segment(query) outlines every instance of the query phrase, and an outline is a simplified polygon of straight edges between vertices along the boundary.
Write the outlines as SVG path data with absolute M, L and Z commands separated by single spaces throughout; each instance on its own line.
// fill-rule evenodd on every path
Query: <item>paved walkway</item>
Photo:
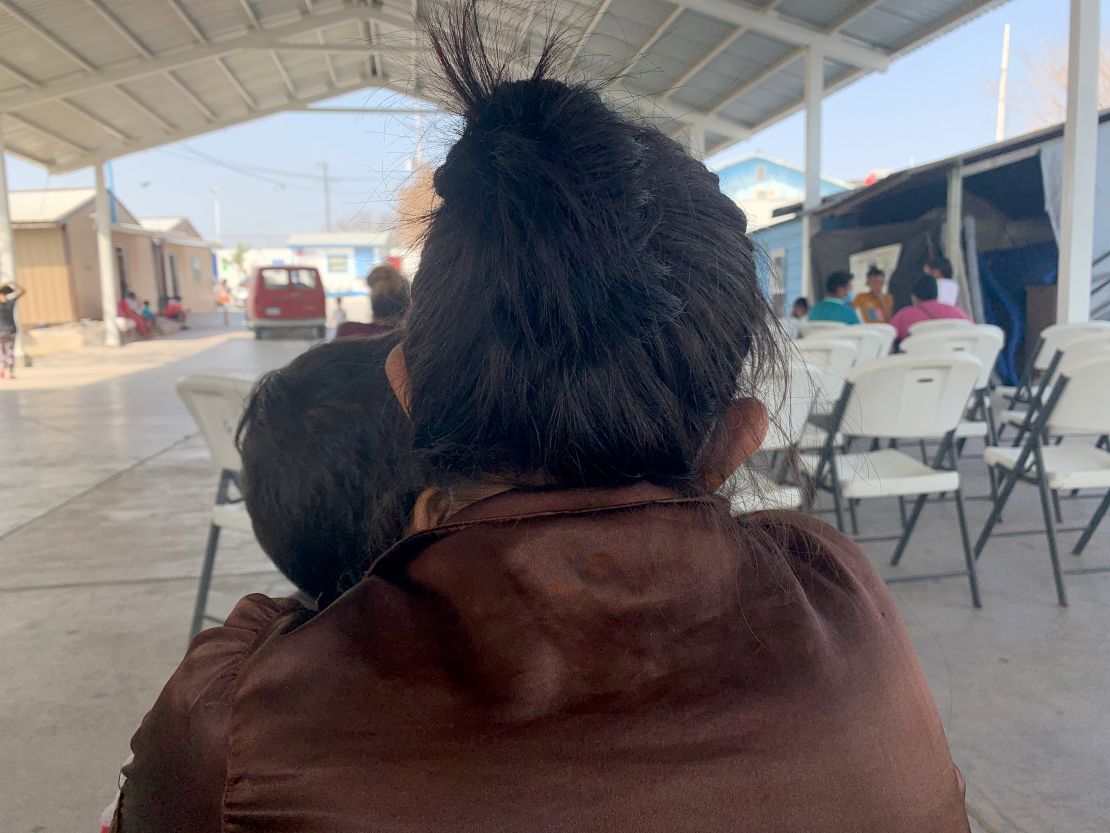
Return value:
M 0 488 L 0 597 L 6 613 L 0 621 L 0 802 L 7 832 L 66 833 L 90 830 L 114 791 L 114 779 L 132 733 L 182 654 L 216 479 L 205 450 L 173 387 L 188 372 L 214 372 L 251 377 L 288 361 L 308 345 L 302 341 L 254 341 L 242 330 L 201 325 L 172 339 L 44 360 L 15 383 L 0 384 L 0 415 L 4 460 Z M 981 561 L 985 609 L 973 611 L 962 579 L 897 586 L 897 596 L 931 681 L 956 757 L 969 783 L 969 802 L 977 830 L 993 833 L 1106 833 L 1110 828 L 1110 637 L 1110 574 L 1070 578 L 1071 608 L 1057 608 L 1042 537 L 996 539 Z M 246 592 L 284 593 L 286 587 L 251 540 L 229 533 L 221 544 L 213 606 L 225 609 Z M 958 568 L 960 561 L 953 506 L 931 503 L 904 561 L 903 572 Z M 860 520 L 867 535 L 890 530 L 898 517 L 892 503 L 864 504 Z M 1005 526 L 1036 525 L 1039 505 L 1029 489 L 1020 489 Z M 1110 563 L 1110 524 L 1093 541 L 1083 562 Z M 986 480 L 973 454 L 962 464 L 970 493 L 986 493 Z M 1090 500 L 1065 502 L 1069 525 L 1082 521 L 1094 506 Z M 972 532 L 982 527 L 988 504 L 971 503 Z M 877 564 L 885 564 L 890 545 L 869 545 Z

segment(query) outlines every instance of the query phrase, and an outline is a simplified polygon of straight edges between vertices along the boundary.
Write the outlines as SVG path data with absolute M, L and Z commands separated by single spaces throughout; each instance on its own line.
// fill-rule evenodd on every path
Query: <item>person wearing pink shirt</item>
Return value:
M 930 275 L 924 275 L 915 282 L 912 291 L 912 304 L 897 311 L 890 323 L 896 328 L 896 338 L 900 341 L 908 336 L 910 327 L 922 321 L 938 319 L 960 319 L 970 321 L 966 313 L 959 307 L 938 301 L 938 281 Z

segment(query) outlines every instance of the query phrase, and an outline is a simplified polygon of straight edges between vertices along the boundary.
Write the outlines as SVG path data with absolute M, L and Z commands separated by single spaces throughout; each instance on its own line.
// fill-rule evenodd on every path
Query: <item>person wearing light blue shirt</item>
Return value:
M 825 283 L 826 293 L 825 297 L 813 306 L 808 315 L 808 321 L 817 321 L 838 322 L 850 325 L 855 325 L 861 323 L 856 311 L 849 301 L 850 289 L 852 277 L 848 272 L 836 271 L 828 276 Z

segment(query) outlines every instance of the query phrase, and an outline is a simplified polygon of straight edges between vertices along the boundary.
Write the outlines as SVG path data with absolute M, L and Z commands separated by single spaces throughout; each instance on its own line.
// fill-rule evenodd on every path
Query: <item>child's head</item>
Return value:
M 411 455 L 412 429 L 391 391 L 384 372 L 384 361 L 398 339 L 389 335 L 378 338 L 345 338 L 314 347 L 283 368 L 267 374 L 256 385 L 239 426 L 238 438 L 242 457 L 245 498 L 258 540 L 279 569 L 305 593 L 329 601 L 357 582 L 373 557 L 403 537 L 419 487 Z
M 341 296 L 337 296 L 335 299 L 335 304 L 337 308 L 341 308 L 342 306 L 342 300 L 343 300 Z

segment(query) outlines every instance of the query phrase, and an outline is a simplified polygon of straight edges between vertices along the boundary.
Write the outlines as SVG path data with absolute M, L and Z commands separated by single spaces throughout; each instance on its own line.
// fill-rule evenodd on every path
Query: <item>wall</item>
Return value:
M 75 314 L 77 319 L 101 319 L 101 300 L 96 248 L 96 233 L 93 218 L 93 203 L 90 202 L 85 208 L 71 216 L 63 226 L 68 254 L 75 302 Z
M 782 293 L 786 305 L 785 312 L 789 312 L 788 305 L 801 294 L 802 272 L 802 253 L 801 222 L 800 218 L 793 218 L 759 230 L 751 235 L 757 246 L 757 268 L 763 287 L 772 287 L 771 270 L 772 257 L 781 250 L 781 266 Z
M 19 303 L 17 310 L 22 327 L 29 329 L 40 325 L 72 322 L 75 315 L 69 268 L 66 261 L 64 236 L 59 228 L 23 229 L 16 227 L 13 231 L 14 255 L 16 267 L 16 281 L 27 290 L 27 294 Z
M 213 259 L 209 248 L 202 246 L 192 246 L 175 243 L 165 242 L 163 246 L 165 263 L 167 286 L 171 286 L 170 255 L 175 256 L 179 291 L 182 298 L 182 304 L 186 310 L 194 314 L 212 312 L 215 308 L 215 286 L 216 276 L 213 272 Z M 196 273 L 193 268 L 195 259 L 200 270 Z M 148 246 L 152 245 L 148 238 Z

